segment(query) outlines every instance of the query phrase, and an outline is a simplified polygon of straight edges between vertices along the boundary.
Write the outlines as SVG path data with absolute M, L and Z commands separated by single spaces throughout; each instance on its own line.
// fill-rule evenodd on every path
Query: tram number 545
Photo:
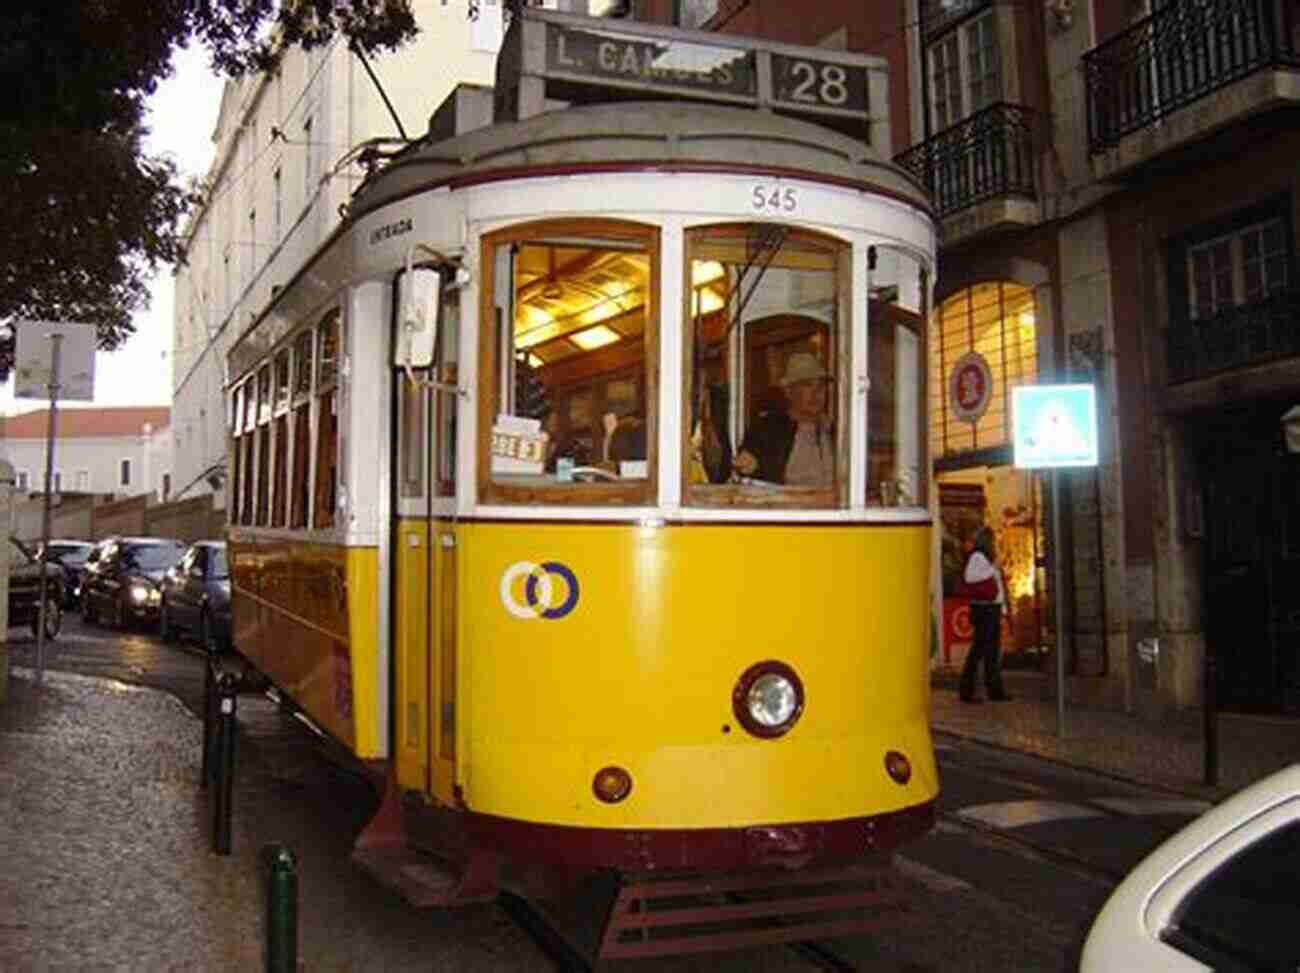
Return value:
M 757 184 L 752 187 L 751 201 L 754 210 L 770 212 L 794 212 L 798 210 L 799 202 L 797 189 L 793 187 L 783 187 L 764 184 Z

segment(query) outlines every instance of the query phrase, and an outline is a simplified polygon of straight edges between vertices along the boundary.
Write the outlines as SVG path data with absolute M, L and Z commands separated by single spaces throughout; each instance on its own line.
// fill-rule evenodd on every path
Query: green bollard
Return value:
M 262 854 L 268 870 L 267 889 L 266 973 L 297 973 L 297 902 L 298 896 L 296 862 L 292 850 L 279 843 L 264 846 Z

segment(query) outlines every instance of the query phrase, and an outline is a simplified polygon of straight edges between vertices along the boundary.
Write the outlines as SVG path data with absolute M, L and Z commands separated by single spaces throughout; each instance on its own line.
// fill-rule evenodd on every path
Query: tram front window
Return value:
M 689 500 L 703 505 L 829 507 L 844 505 L 848 464 L 846 386 L 848 355 L 848 292 L 850 247 L 838 241 L 775 224 L 742 224 L 698 229 L 688 234 L 690 392 L 685 414 L 689 417 L 690 455 L 684 466 Z
M 644 503 L 654 498 L 654 442 L 658 325 L 652 295 L 658 276 L 658 236 L 654 228 L 608 221 L 557 221 L 504 232 L 488 240 L 485 263 L 493 274 L 489 295 L 499 326 L 495 335 L 485 334 L 482 353 L 495 393 L 484 397 L 491 411 L 484 424 L 485 495 L 498 501 L 532 503 Z

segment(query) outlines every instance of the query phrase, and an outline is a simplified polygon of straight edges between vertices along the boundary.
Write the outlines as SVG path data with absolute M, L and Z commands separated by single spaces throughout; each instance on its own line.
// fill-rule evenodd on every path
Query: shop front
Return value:
M 959 670 L 974 634 L 960 576 L 978 530 L 987 525 L 994 533 L 998 560 L 1005 578 L 1009 610 L 1003 620 L 1002 643 L 1005 668 L 1038 668 L 1053 637 L 1045 570 L 1046 522 L 1040 479 L 1031 471 L 1012 466 L 1011 389 L 1036 382 L 1038 376 L 1036 314 L 1033 289 L 1011 282 L 995 281 L 975 284 L 953 293 L 940 303 L 934 318 L 930 356 L 931 442 L 937 498 L 943 605 L 940 650 L 933 661 L 938 669 Z

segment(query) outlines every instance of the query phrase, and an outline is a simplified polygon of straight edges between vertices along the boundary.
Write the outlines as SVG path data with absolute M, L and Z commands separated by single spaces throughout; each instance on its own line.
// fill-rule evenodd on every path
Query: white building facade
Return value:
M 167 501 L 173 485 L 169 410 L 164 407 L 98 407 L 94 409 L 60 409 L 56 418 L 52 479 L 52 493 L 84 493 L 123 498 L 149 493 L 158 501 Z M 47 464 L 48 408 L 3 419 L 3 453 L 14 468 L 18 494 L 43 493 Z
M 172 434 L 176 500 L 214 491 L 222 506 L 227 446 L 227 423 L 223 392 L 226 350 L 340 222 L 340 213 L 365 174 L 366 147 L 383 154 L 424 135 L 431 114 L 458 83 L 491 85 L 503 29 L 501 4 L 487 0 L 417 0 L 413 5 L 421 34 L 399 52 L 366 58 L 383 90 L 370 77 L 365 64 L 340 38 L 314 51 L 290 50 L 275 74 L 254 75 L 226 83 L 215 132 L 216 156 L 205 183 L 205 199 L 186 229 L 186 262 L 175 271 Z

